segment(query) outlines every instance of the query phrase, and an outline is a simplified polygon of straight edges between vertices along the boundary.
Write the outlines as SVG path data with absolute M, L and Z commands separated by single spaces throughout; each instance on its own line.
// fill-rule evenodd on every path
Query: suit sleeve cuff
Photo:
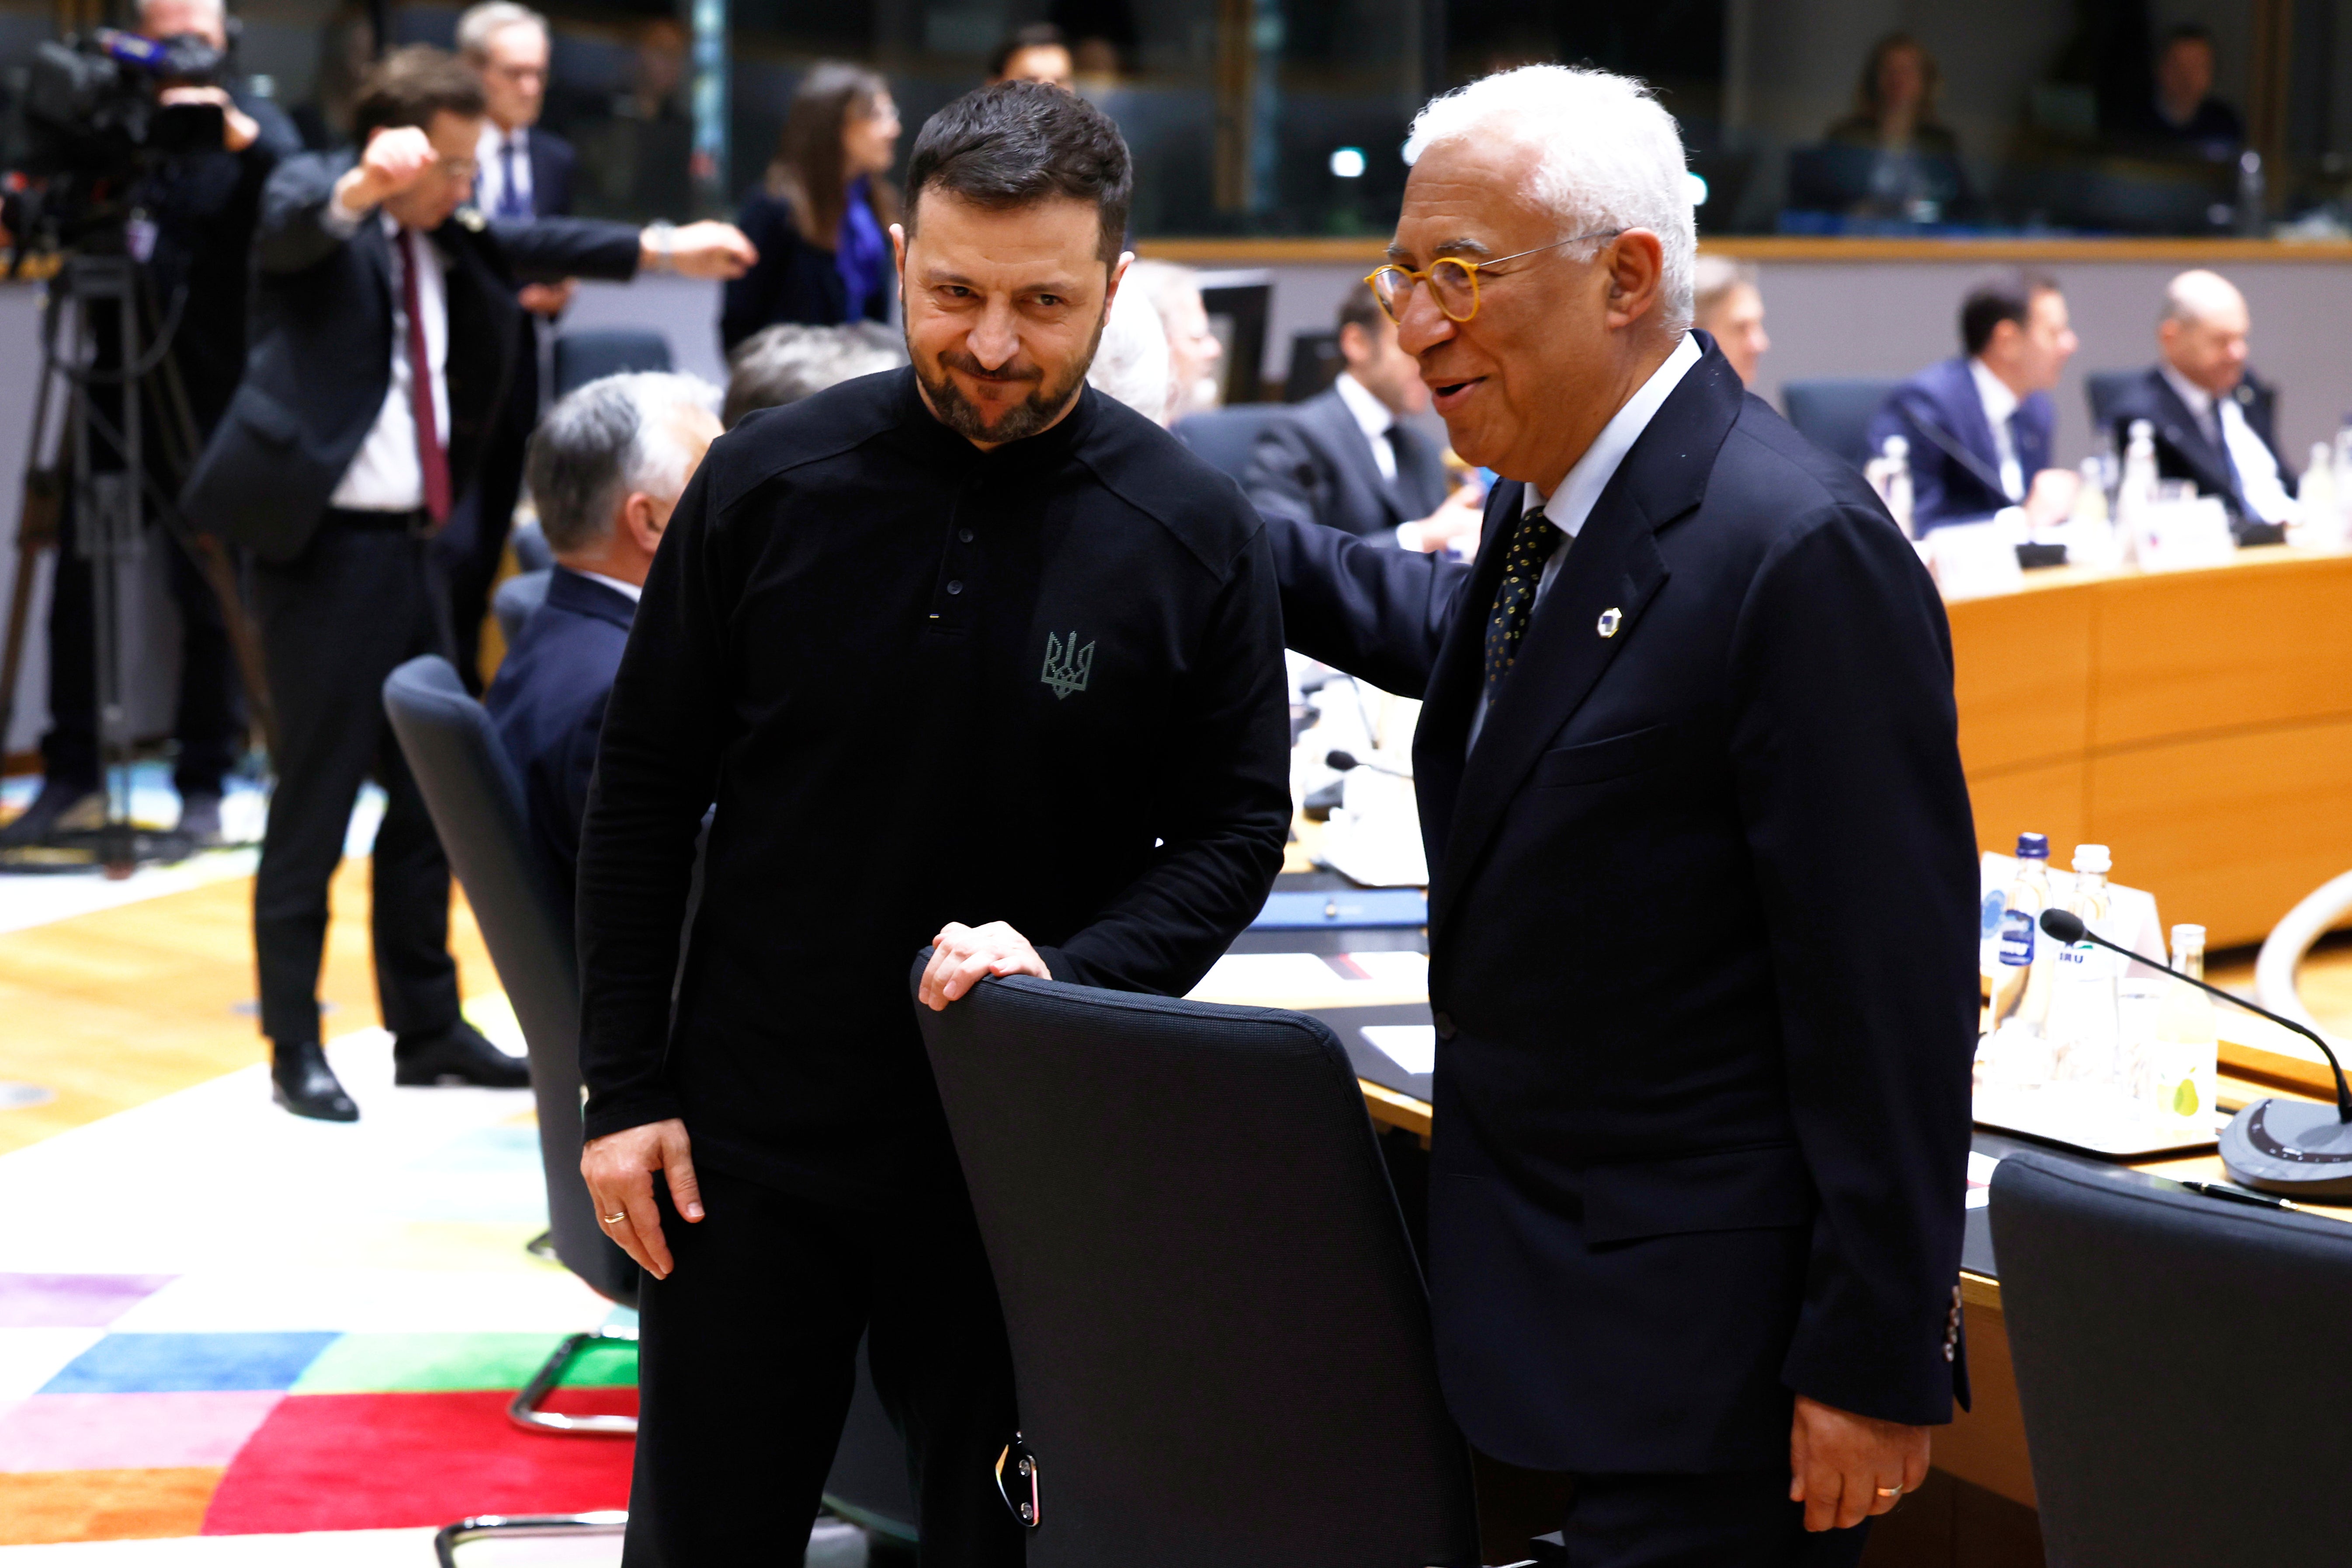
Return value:
M 331 193 L 320 211 L 320 225 L 324 232 L 340 240 L 349 239 L 357 230 L 367 213 L 348 211 L 341 204 L 339 193 Z
M 1062 948 L 1051 946 L 1035 946 L 1034 950 L 1050 972 L 1050 978 L 1059 983 L 1082 984 L 1076 976 L 1076 965 Z
M 676 1097 L 664 1087 L 647 1087 L 593 1097 L 583 1114 L 583 1139 L 591 1141 L 632 1128 L 681 1117 L 682 1112 Z

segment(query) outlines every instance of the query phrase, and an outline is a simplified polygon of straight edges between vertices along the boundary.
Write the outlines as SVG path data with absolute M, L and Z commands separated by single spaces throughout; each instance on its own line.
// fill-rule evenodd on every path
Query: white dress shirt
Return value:
M 623 595 L 634 602 L 641 601 L 642 585 L 601 574 L 566 567 L 583 578 L 600 584 Z
M 510 140 L 514 145 L 515 185 L 526 210 L 535 212 L 530 151 L 530 127 L 520 127 L 503 132 L 486 116 L 477 148 L 478 174 L 475 205 L 485 215 L 497 216 L 502 213 L 508 172 L 503 145 Z
M 1538 507 L 1564 537 L 1544 564 L 1537 587 L 1536 603 L 1538 607 L 1559 576 L 1572 544 L 1585 524 L 1594 505 L 1664 401 L 1701 357 L 1696 340 L 1686 332 L 1665 361 L 1619 410 L 1549 498 L 1531 481 L 1525 484 L 1520 516 Z M 1470 729 L 1469 742 L 1474 748 L 1483 725 L 1487 703 L 1484 689 Z M 1491 609 L 1491 604 L 1479 609 L 1482 626 Z M 1490 539 L 1485 544 L 1502 549 L 1503 542 Z
M 2021 400 L 1979 359 L 1972 356 L 1968 363 L 1971 376 L 1992 434 L 2002 490 L 2012 502 L 2023 500 L 2026 491 L 2026 481 L 2010 423 Z
M 1389 433 L 1396 422 L 1393 413 L 1349 373 L 1344 371 L 1335 379 L 1334 389 L 1366 437 L 1374 462 L 1384 481 L 1393 483 L 1397 478 L 1396 456 Z
M 368 511 L 411 511 L 425 506 L 424 480 L 411 395 L 411 374 L 403 276 L 415 247 L 431 262 L 420 269 L 417 289 L 437 432 L 446 448 L 450 426 L 446 384 L 447 324 L 445 264 L 429 237 L 409 231 L 380 210 L 375 216 L 387 238 L 394 268 L 389 283 L 391 315 L 390 379 L 382 410 L 329 500 L 332 508 Z M 322 223 L 331 232 L 353 233 L 366 216 L 349 214 L 331 198 Z
M 2235 469 L 2242 495 L 2247 506 L 2263 521 L 2283 525 L 2298 516 L 2296 500 L 2286 492 L 2274 455 L 2248 424 L 2235 397 L 2216 398 L 2179 373 L 2169 363 L 2159 363 L 2159 373 L 2196 419 L 2206 437 L 2223 447 Z

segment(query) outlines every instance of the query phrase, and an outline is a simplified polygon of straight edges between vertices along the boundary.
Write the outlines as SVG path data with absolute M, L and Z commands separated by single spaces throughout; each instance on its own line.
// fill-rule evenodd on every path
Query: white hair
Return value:
M 700 377 L 677 373 L 624 373 L 604 377 L 577 388 L 558 402 L 534 433 L 527 460 L 527 479 L 547 541 L 559 556 L 594 548 L 609 537 L 627 495 L 640 491 L 667 502 L 675 501 L 686 486 L 695 458 L 676 432 L 674 416 L 685 406 L 715 413 L 719 394 Z
M 1086 379 L 1097 390 L 1137 410 L 1155 423 L 1163 423 L 1170 406 L 1171 359 L 1166 326 L 1145 289 L 1138 287 L 1130 271 L 1116 296 Z
M 511 26 L 529 25 L 537 27 L 543 37 L 549 37 L 549 26 L 545 16 L 512 0 L 484 0 L 467 8 L 459 16 L 455 36 L 458 54 L 478 65 L 487 59 L 489 41 L 495 35 Z
M 1696 223 L 1685 155 L 1676 125 L 1643 81 L 1589 68 L 1535 64 L 1489 76 L 1430 101 L 1416 117 L 1403 152 L 1409 163 L 1435 145 L 1473 138 L 1492 141 L 1498 133 L 1534 145 L 1540 153 L 1532 193 L 1564 226 L 1564 237 L 1638 228 L 1653 231 L 1661 241 L 1660 321 L 1675 332 L 1689 326 L 1693 314 Z M 1584 246 L 1566 247 L 1587 258 L 1598 248 L 1599 238 Z

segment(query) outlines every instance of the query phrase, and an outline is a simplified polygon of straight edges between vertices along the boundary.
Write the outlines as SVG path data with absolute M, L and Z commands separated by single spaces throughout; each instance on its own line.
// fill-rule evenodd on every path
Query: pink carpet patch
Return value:
M 284 1396 L 276 1390 L 255 1391 L 36 1394 L 0 1414 L 0 1473 L 226 1467 Z

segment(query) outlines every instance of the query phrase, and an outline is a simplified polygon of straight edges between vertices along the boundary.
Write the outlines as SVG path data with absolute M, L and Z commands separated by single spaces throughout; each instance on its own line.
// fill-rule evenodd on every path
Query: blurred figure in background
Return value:
M 1086 379 L 1089 385 L 1164 427 L 1169 422 L 1171 380 L 1169 338 L 1157 310 L 1139 289 L 1124 284 L 1115 293 Z
M 1366 283 L 1358 283 L 1341 305 L 1337 341 L 1345 365 L 1331 388 L 1286 412 L 1260 436 L 1244 489 L 1262 516 L 1319 523 L 1376 542 L 1433 552 L 1464 538 L 1475 548 L 1485 497 L 1472 485 L 1450 491 L 1442 453 L 1433 442 L 1405 422 L 1430 408 L 1430 394 L 1414 358 L 1400 347 L 1397 330 Z
M 885 176 L 893 165 L 901 125 L 887 83 L 879 75 L 860 66 L 830 60 L 812 67 L 796 89 L 778 147 L 764 181 L 742 205 L 738 224 L 761 253 L 760 264 L 727 288 L 720 324 L 721 343 L 730 352 L 756 331 L 777 322 L 830 324 L 864 319 L 887 322 L 894 292 L 892 255 L 886 230 L 898 217 L 898 196 Z
M 1945 524 L 1982 521 L 2011 506 L 2023 505 L 2031 525 L 2062 522 L 2072 506 L 2078 480 L 2073 471 L 2050 466 L 2057 413 L 2049 395 L 2078 345 L 2056 279 L 2038 272 L 2011 271 L 1981 282 L 1966 296 L 1959 318 L 1964 356 L 1937 363 L 1898 386 L 1872 421 L 1867 440 L 1875 454 L 1891 435 L 1906 438 L 1914 495 L 1912 527 L 1916 536 Z
M 731 430 L 752 412 L 793 404 L 838 383 L 902 366 L 908 362 L 901 338 L 879 323 L 859 322 L 828 326 L 783 323 L 764 329 L 743 342 L 733 353 L 721 417 L 722 427 Z
M 604 116 L 570 121 L 580 151 L 581 207 L 591 215 L 638 221 L 651 214 L 687 210 L 692 204 L 693 126 L 685 94 L 690 36 L 684 24 L 673 16 L 656 15 L 638 24 L 628 89 L 604 100 Z
M 1941 221 L 1972 204 L 1957 137 L 1937 116 L 1941 75 L 1932 57 L 1916 38 L 1899 32 L 1884 37 L 1870 51 L 1857 84 L 1855 111 L 1828 128 L 1818 157 L 1791 163 L 1791 202 L 1800 206 L 1822 207 L 1868 218 L 1921 223 Z
M 1760 359 L 1771 345 L 1764 327 L 1765 309 L 1760 297 L 1758 270 L 1753 264 L 1705 254 L 1696 261 L 1694 326 L 1714 336 L 1718 349 L 1749 388 L 1755 387 Z
M 1192 268 L 1163 261 L 1139 260 L 1130 264 L 1122 287 L 1139 291 L 1160 315 L 1167 341 L 1171 378 L 1170 399 L 1161 425 L 1170 426 L 1191 414 L 1215 408 L 1223 403 L 1218 364 L 1224 348 L 1212 330 L 1195 273 Z
M 488 217 L 514 221 L 571 215 L 576 154 L 569 142 L 539 124 L 550 84 L 551 38 L 545 17 L 511 0 L 482 0 L 460 14 L 456 36 L 459 58 L 481 80 L 487 110 L 478 149 L 474 205 Z M 540 325 L 559 316 L 572 298 L 577 279 L 523 283 L 516 293 L 523 310 L 509 393 L 487 447 L 477 487 L 458 500 L 435 547 L 447 576 L 457 668 L 468 689 L 479 691 L 480 637 L 520 489 L 525 447 L 541 411 Z
M 2149 101 L 2136 132 L 2149 149 L 2219 161 L 2230 159 L 2245 142 L 2243 122 L 2236 110 L 2212 93 L 2216 78 L 2217 45 L 2213 31 L 2199 23 L 2177 25 L 2167 34 L 2155 60 Z
M 671 374 L 633 374 L 605 377 L 572 392 L 552 409 L 531 440 L 529 478 L 535 508 L 556 561 L 544 605 L 526 622 L 484 701 L 523 781 L 530 837 L 566 910 L 572 904 L 578 843 L 604 708 L 646 577 L 675 504 L 720 426 L 711 411 L 718 391 L 696 377 Z
M 375 38 L 366 6 L 348 0 L 328 20 L 320 31 L 319 60 L 312 98 L 291 110 L 291 118 L 308 151 L 326 151 L 351 143 L 353 132 L 352 113 L 360 83 L 375 55 Z
M 1074 89 L 1075 68 L 1072 54 L 1063 30 L 1050 23 L 1039 23 L 1017 28 L 995 48 L 989 62 L 987 81 L 989 85 L 1010 79 L 1030 79 L 1046 82 L 1070 91 Z
M 2242 544 L 2278 542 L 2294 512 L 2294 476 L 2279 457 L 2273 432 L 2275 392 L 2253 376 L 2248 366 L 2250 312 L 2242 294 L 2226 278 L 2197 268 L 2179 275 L 2168 283 L 2158 333 L 2159 361 L 2110 405 L 2116 452 L 2126 451 L 2131 423 L 2147 419 L 2153 426 L 2160 477 L 2193 480 L 2200 494 L 2221 497 L 2231 514 L 2233 531 Z

